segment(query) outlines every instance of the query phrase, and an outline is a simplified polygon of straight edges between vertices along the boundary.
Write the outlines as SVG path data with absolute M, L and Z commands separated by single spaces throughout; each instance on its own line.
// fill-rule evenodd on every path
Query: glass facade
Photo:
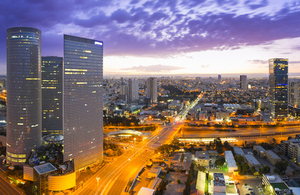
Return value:
M 7 29 L 7 137 L 6 141 L 7 151 L 7 161 L 13 165 L 20 165 L 24 164 L 28 156 L 33 148 L 41 146 L 42 129 L 41 100 L 41 31 L 35 28 L 19 27 Z
M 62 103 L 63 73 L 63 58 L 61 57 L 49 56 L 51 57 L 42 57 L 42 115 L 42 132 L 49 134 L 62 134 L 62 107 Z
M 67 35 L 64 35 L 64 91 L 63 120 L 64 148 L 64 160 L 74 159 L 75 167 L 76 170 L 95 163 L 102 161 L 103 147 L 103 93 L 102 89 L 103 71 L 103 42 L 84 38 Z
M 278 58 L 274 58 L 276 59 L 270 59 L 269 62 L 269 90 L 270 108 L 270 112 L 274 118 L 278 119 L 282 119 L 286 117 L 287 117 L 288 111 L 288 59 Z

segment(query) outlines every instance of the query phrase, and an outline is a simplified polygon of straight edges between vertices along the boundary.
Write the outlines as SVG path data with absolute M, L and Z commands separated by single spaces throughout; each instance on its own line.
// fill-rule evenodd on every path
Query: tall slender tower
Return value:
M 288 88 L 287 90 L 288 84 L 288 59 L 278 58 L 274 58 L 269 60 L 269 92 L 270 108 L 270 112 L 274 118 L 278 119 L 282 119 L 286 117 L 287 117 L 288 111 Z
M 72 36 L 68 35 L 64 35 L 64 92 L 63 119 L 64 149 L 64 161 L 74 159 L 75 167 L 76 170 L 95 163 L 102 161 L 103 147 L 103 92 L 102 88 L 103 72 L 103 42 L 90 39 Z
M 243 90 L 247 90 L 247 75 L 240 75 L 240 89 Z
M 63 57 L 49 56 L 47 57 L 42 57 L 42 62 L 41 66 L 42 70 L 42 111 L 43 115 L 42 120 L 42 132 L 52 134 L 62 134 L 62 111 L 63 111 L 62 107 L 63 103 L 62 102 L 63 96 L 62 92 L 63 84 L 63 73 L 62 69 L 63 63 Z
M 151 103 L 156 103 L 157 101 L 157 78 L 155 77 L 151 77 L 147 79 L 147 97 L 150 97 L 151 99 Z
M 41 31 L 35 28 L 21 27 L 7 28 L 7 139 L 6 143 L 7 149 L 7 161 L 13 165 L 20 165 L 24 164 L 28 156 L 33 148 L 41 146 L 42 128 L 42 118 L 41 109 L 42 111 L 41 92 Z
M 132 102 L 139 99 L 139 90 L 138 81 L 135 79 L 129 79 L 129 101 Z

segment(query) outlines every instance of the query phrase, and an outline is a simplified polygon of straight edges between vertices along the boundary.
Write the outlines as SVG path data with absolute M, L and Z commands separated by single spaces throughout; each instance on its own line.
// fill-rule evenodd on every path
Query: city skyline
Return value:
M 268 71 L 268 60 L 272 58 L 289 58 L 289 73 L 300 73 L 300 60 L 299 53 L 300 35 L 298 26 L 300 15 L 300 6 L 299 1 L 292 0 L 282 1 L 277 0 L 261 1 L 212 1 L 208 0 L 198 1 L 143 1 L 133 0 L 120 2 L 116 1 L 90 1 L 86 2 L 68 1 L 68 7 L 64 6 L 66 2 L 45 2 L 39 3 L 29 0 L 17 5 L 6 2 L 1 2 L 1 23 L 4 24 L 0 28 L 0 74 L 6 74 L 5 39 L 6 28 L 18 26 L 28 26 L 40 29 L 43 33 L 42 50 L 42 56 L 63 56 L 63 34 L 69 34 L 82 37 L 86 36 L 98 40 L 105 41 L 107 49 L 104 54 L 104 76 L 117 75 L 148 76 L 163 75 L 216 74 L 263 74 L 267 77 Z

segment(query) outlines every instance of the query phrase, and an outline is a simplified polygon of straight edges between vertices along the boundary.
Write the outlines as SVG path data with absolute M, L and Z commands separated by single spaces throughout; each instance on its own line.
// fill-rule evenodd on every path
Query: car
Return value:
M 254 190 L 250 187 L 247 189 L 250 191 Z

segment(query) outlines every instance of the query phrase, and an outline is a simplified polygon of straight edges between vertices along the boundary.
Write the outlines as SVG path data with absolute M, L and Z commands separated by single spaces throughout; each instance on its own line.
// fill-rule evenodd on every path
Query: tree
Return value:
M 255 156 L 259 155 L 257 154 L 259 153 L 255 150 L 253 150 L 254 157 Z
M 177 181 L 178 184 L 181 184 L 181 180 L 179 178 Z
M 285 161 L 280 161 L 275 164 L 275 168 L 276 167 L 274 170 L 275 173 L 275 169 L 276 169 L 276 173 L 281 174 L 285 174 L 286 168 L 287 170 L 288 164 L 289 164 L 287 160 Z
M 224 144 L 225 149 L 230 150 L 231 150 L 232 147 L 230 145 L 228 141 L 225 141 Z
M 251 169 L 251 173 L 254 174 L 256 171 L 255 167 L 252 167 Z
M 225 157 L 224 159 L 223 157 L 215 161 L 215 165 L 220 166 L 220 167 L 224 165 L 225 161 Z
M 270 167 L 267 165 L 266 164 L 263 168 L 263 172 L 264 174 L 269 173 L 270 173 Z
M 181 158 L 181 162 L 183 162 L 185 155 L 186 154 L 182 153 Z
M 217 148 L 217 152 L 220 154 L 222 154 L 224 152 L 222 148 Z

